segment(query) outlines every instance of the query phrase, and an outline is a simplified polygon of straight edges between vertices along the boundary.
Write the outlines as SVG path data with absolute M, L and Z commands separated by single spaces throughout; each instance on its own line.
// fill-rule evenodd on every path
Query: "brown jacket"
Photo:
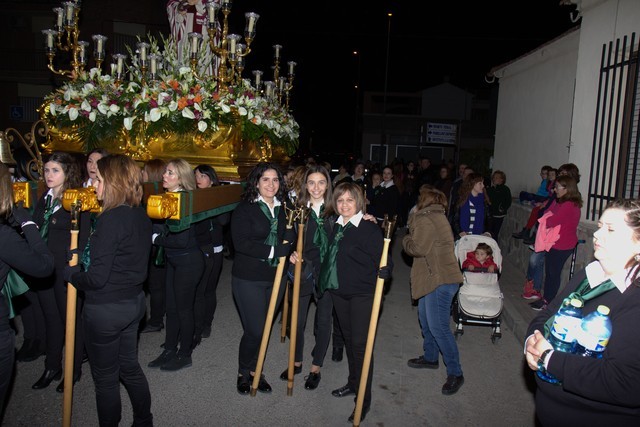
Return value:
M 446 216 L 444 207 L 440 205 L 432 205 L 412 214 L 408 221 L 409 232 L 403 239 L 403 247 L 405 252 L 414 258 L 411 274 L 411 290 L 413 299 L 418 299 L 432 292 L 439 286 L 444 284 L 461 283 L 463 278 L 458 262 L 455 256 L 454 242 L 452 230 Z

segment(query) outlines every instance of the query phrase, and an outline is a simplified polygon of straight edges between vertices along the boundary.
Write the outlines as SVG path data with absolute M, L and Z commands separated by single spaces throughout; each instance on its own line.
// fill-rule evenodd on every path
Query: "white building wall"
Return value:
M 574 31 L 503 67 L 495 72 L 500 84 L 497 115 L 493 170 L 501 169 L 507 174 L 507 184 L 515 196 L 522 190 L 535 192 L 540 182 L 539 172 L 541 166 L 548 164 L 556 168 L 570 160 L 568 149 L 577 60 L 578 54 L 579 31 Z
M 576 91 L 571 139 L 573 146 L 569 160 L 579 166 L 582 175 L 582 179 L 579 185 L 580 190 L 586 197 L 588 186 L 595 121 L 596 109 L 596 104 L 603 44 L 613 43 L 615 50 L 615 43 L 618 38 L 622 40 L 625 35 L 630 37 L 632 33 L 636 31 L 636 44 L 640 35 L 640 0 L 583 0 L 574 2 L 580 7 L 583 16 L 581 25 L 578 64 L 576 78 Z M 583 209 L 583 215 L 587 213 Z

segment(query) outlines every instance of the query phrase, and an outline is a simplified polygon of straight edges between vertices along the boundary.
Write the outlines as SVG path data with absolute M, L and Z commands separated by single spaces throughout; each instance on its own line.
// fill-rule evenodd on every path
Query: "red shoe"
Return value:
M 532 280 L 527 280 L 525 283 L 521 297 L 525 299 L 530 299 L 531 296 L 533 291 L 533 287 L 534 285 Z
M 532 289 L 531 292 L 522 294 L 522 298 L 529 300 L 538 300 L 542 298 L 542 294 L 538 291 L 534 289 Z

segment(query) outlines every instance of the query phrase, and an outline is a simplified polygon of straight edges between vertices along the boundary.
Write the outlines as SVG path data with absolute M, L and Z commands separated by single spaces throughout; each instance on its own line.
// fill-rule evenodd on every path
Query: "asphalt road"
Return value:
M 417 307 L 412 306 L 408 284 L 409 268 L 400 255 L 400 245 L 397 241 L 393 250 L 395 265 L 394 277 L 385 296 L 380 318 L 374 356 L 372 408 L 361 425 L 395 426 L 535 426 L 532 386 L 532 373 L 524 366 L 521 343 L 504 322 L 502 338 L 494 344 L 490 339 L 491 329 L 486 326 L 466 326 L 458 342 L 465 379 L 465 384 L 457 394 L 450 396 L 441 395 L 441 387 L 447 376 L 442 362 L 439 370 L 408 368 L 406 361 L 422 353 L 422 340 L 417 318 Z M 289 342 L 280 343 L 280 323 L 274 325 L 264 369 L 265 376 L 275 390 L 270 394 L 258 393 L 255 397 L 239 395 L 236 391 L 237 353 L 242 327 L 231 294 L 230 261 L 225 261 L 218 292 L 218 306 L 211 335 L 193 352 L 193 366 L 178 372 L 165 372 L 145 366 L 161 352 L 165 332 L 140 335 L 139 358 L 150 383 L 155 426 L 232 426 L 249 425 L 272 426 L 344 426 L 354 407 L 354 397 L 335 398 L 330 391 L 346 384 L 348 362 L 332 362 L 330 346 L 322 372 L 322 379 L 318 390 L 304 390 L 304 377 L 308 372 L 311 357 L 314 305 L 309 312 L 303 373 L 295 377 L 293 396 L 287 396 L 287 382 L 279 380 L 279 375 L 287 367 Z M 55 391 L 55 381 L 45 390 L 32 390 L 31 386 L 44 370 L 44 356 L 36 361 L 16 364 L 15 380 L 2 426 L 54 426 L 62 424 L 62 395 Z M 72 424 L 76 426 L 97 426 L 97 418 L 94 389 L 88 366 L 84 364 L 82 380 L 74 388 Z M 131 425 L 133 417 L 126 391 L 122 386 L 122 425 Z M 15 319 L 20 332 L 21 326 L 19 317 Z M 18 348 L 23 337 L 18 334 Z

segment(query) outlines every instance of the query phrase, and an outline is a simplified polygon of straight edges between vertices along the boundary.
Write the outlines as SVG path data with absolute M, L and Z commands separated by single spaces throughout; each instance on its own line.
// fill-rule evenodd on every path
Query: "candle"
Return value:
M 151 74 L 155 74 L 157 70 L 157 62 L 156 55 L 151 55 L 149 56 L 150 62 L 150 70 Z
M 145 61 L 147 57 L 146 50 L 146 45 L 141 43 L 139 48 L 140 50 L 140 57 L 141 61 Z
M 102 38 L 97 38 L 96 41 L 96 50 L 98 53 L 102 53 L 103 51 L 103 42 Z
M 54 44 L 54 33 L 50 31 L 46 33 L 46 43 L 48 48 L 51 49 L 53 48 Z
M 219 5 L 212 0 L 207 3 L 207 8 L 208 20 L 210 24 L 213 24 L 215 21 L 217 11 L 219 7 Z
M 239 40 L 239 36 L 234 34 L 232 34 L 227 37 L 227 38 L 229 45 L 229 52 L 231 52 L 235 54 L 236 50 L 236 42 L 238 38 Z
M 66 22 L 68 26 L 72 26 L 74 22 L 74 16 L 75 4 L 72 2 L 64 2 L 63 5 L 65 6 L 66 10 Z
M 123 59 L 122 55 L 119 55 L 117 58 L 117 63 L 116 68 L 117 74 L 121 74 L 122 73 L 123 65 Z
M 253 73 L 255 77 L 255 85 L 257 89 L 260 87 L 261 79 L 263 72 L 259 70 L 255 70 L 251 73 Z
M 79 41 L 78 44 L 78 60 L 81 64 L 85 64 L 86 62 L 86 47 L 88 46 L 88 42 L 84 41 Z
M 280 91 L 283 91 L 284 87 L 284 86 L 286 79 L 285 77 L 279 77 L 279 82 L 278 86 Z
M 247 20 L 247 32 L 252 33 L 254 32 L 255 25 L 259 17 L 259 15 L 253 12 L 249 12 L 245 14 L 245 16 Z
M 296 64 L 297 66 L 296 62 L 292 61 L 290 61 L 288 62 L 289 68 L 289 73 L 290 75 L 294 75 L 294 71 Z
M 280 59 L 280 50 L 282 47 L 281 45 L 275 44 L 277 45 L 273 45 L 274 53 L 274 58 L 278 59 L 279 57 Z
M 56 13 L 57 17 L 56 25 L 59 29 L 62 28 L 63 24 L 63 9 L 59 7 L 55 8 L 53 8 L 53 11 Z
M 201 34 L 194 32 L 192 32 L 187 35 L 191 38 L 191 45 L 190 52 L 192 56 L 197 56 L 199 45 L 199 39 L 202 38 Z
M 116 69 L 116 64 L 112 63 L 110 65 L 111 74 L 113 75 L 115 73 Z

